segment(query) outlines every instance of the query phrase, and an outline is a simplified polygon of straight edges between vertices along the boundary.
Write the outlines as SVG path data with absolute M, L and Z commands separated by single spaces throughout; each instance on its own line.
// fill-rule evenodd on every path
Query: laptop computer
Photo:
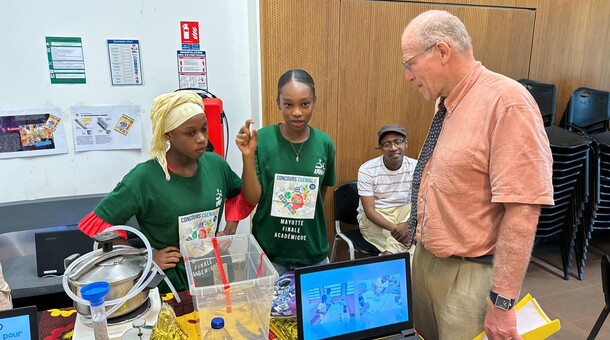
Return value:
M 78 253 L 82 255 L 93 250 L 93 240 L 78 229 L 69 229 L 65 230 L 61 230 L 35 233 L 35 243 L 36 255 L 37 273 L 40 277 L 48 275 L 61 275 L 65 272 L 64 263 L 64 259 L 73 254 Z
M 39 340 L 38 331 L 38 318 L 36 306 L 26 306 L 28 307 L 23 307 L 6 310 L 0 310 L 0 336 L 2 339 L 21 340 Z
M 372 257 L 318 266 L 300 268 L 295 271 L 295 282 L 297 314 L 298 340 L 324 339 L 369 339 L 389 336 L 392 339 L 418 339 L 413 330 L 413 318 L 409 253 Z

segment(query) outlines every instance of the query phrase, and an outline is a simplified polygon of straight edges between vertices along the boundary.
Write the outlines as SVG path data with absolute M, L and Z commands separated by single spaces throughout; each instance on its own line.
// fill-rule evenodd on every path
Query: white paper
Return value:
M 142 149 L 142 134 L 140 110 L 138 106 L 81 106 L 81 107 L 71 107 L 72 116 L 71 117 L 72 121 L 75 151 L 109 150 L 126 149 Z
M 68 152 L 65 131 L 61 113 L 59 109 L 33 109 L 29 110 L 0 111 L 0 159 L 39 156 L 58 154 L 63 154 Z
M 517 329 L 519 334 L 524 334 L 530 331 L 545 325 L 549 322 L 541 315 L 539 311 L 534 304 L 536 299 L 532 299 L 520 309 L 517 313 Z

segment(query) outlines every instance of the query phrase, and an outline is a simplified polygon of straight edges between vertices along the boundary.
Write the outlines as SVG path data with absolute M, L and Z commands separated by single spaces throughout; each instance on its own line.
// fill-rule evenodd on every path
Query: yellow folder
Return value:
M 520 300 L 515 307 L 515 310 L 517 314 L 517 329 L 524 340 L 534 340 L 545 339 L 557 332 L 561 328 L 559 319 L 550 320 L 534 298 L 529 294 L 528 294 Z M 487 337 L 484 331 L 472 340 L 486 340 Z

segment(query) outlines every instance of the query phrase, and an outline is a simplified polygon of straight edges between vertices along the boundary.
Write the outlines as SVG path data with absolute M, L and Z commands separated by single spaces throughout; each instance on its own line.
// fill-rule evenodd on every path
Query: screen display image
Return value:
M 301 309 L 303 324 L 303 339 L 321 339 L 353 333 L 399 323 L 406 323 L 410 319 L 407 296 L 407 272 L 404 260 L 398 259 L 389 261 L 351 266 L 324 271 L 302 274 L 300 278 L 302 297 Z
M 30 332 L 30 319 L 29 315 L 22 315 L 18 316 L 10 317 L 0 320 L 0 339 L 23 340 L 29 340 L 33 338 Z

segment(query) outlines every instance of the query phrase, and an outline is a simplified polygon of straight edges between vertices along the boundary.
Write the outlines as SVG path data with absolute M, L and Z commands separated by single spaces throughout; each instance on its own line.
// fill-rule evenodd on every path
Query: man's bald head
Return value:
M 436 10 L 431 10 L 420 14 L 411 21 L 404 30 L 403 37 L 403 43 L 405 43 L 405 38 L 410 37 L 414 37 L 416 43 L 422 48 L 429 46 L 442 41 L 447 43 L 454 48 L 457 53 L 462 54 L 472 52 L 472 46 L 471 39 L 464 25 L 460 19 L 449 12 Z

